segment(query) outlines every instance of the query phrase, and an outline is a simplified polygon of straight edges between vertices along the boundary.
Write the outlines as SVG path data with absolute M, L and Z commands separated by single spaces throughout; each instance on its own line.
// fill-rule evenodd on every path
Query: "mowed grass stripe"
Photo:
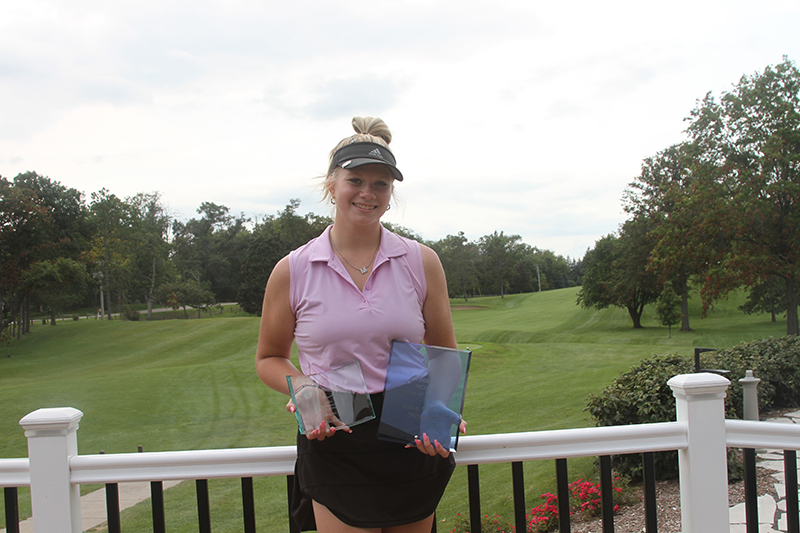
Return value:
M 0 427 L 0 457 L 24 457 L 28 448 L 18 420 L 39 407 L 72 406 L 84 412 L 79 433 L 79 451 L 84 454 L 134 452 L 139 444 L 147 451 L 263 446 L 294 444 L 295 419 L 284 410 L 286 398 L 264 387 L 255 375 L 254 358 L 259 322 L 256 317 L 131 322 L 69 321 L 54 327 L 35 324 L 33 334 L 0 349 L 0 399 L 4 406 Z M 691 299 L 693 332 L 667 334 L 667 328 L 656 325 L 651 306 L 646 310 L 641 331 L 632 329 L 627 312 L 619 309 L 585 310 L 575 305 L 577 289 L 451 302 L 458 341 L 474 350 L 465 410 L 470 435 L 592 426 L 583 408 L 588 394 L 601 392 L 616 376 L 653 354 L 677 353 L 690 356 L 695 346 L 723 348 L 748 340 L 785 334 L 785 322 L 770 323 L 768 316 L 746 316 L 735 308 L 744 300 L 740 294 L 718 304 L 716 310 L 701 320 L 698 298 Z M 481 489 L 485 512 L 512 517 L 509 464 L 481 467 Z M 257 480 L 259 531 L 285 531 L 284 480 Z M 238 480 L 213 483 L 214 531 L 240 531 L 241 523 Z M 168 492 L 169 531 L 196 531 L 193 483 L 185 483 Z M 549 461 L 525 463 L 526 493 L 532 507 L 542 492 L 553 490 L 554 465 Z M 457 512 L 466 513 L 466 469 L 458 469 L 438 510 L 449 528 Z M 145 504 L 124 513 L 128 531 L 139 531 L 150 511 Z M 592 459 L 570 461 L 571 478 L 593 474 Z M 21 495 L 21 506 L 25 509 L 27 498 Z

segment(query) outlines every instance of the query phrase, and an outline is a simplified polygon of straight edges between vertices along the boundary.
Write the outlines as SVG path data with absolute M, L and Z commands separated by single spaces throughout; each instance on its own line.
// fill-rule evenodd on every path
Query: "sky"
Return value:
M 21 172 L 34 171 L 86 194 L 105 188 L 120 198 L 157 191 L 172 215 L 181 221 L 196 217 L 201 202 L 214 202 L 255 220 L 281 212 L 291 199 L 300 199 L 300 213 L 331 214 L 320 201 L 317 177 L 325 173 L 330 149 L 353 132 L 349 122 L 356 115 L 383 117 L 393 134 L 392 149 L 406 180 L 397 184 L 398 202 L 383 218 L 433 241 L 462 231 L 471 242 L 497 231 L 566 257 L 578 258 L 628 218 L 620 203 L 625 189 L 640 173 L 642 160 L 684 139 L 685 118 L 708 92 L 718 96 L 740 80 L 784 59 L 800 62 L 800 3 L 795 0 L 675 0 L 668 2 L 574 0 L 570 2 L 442 0 L 355 1 L 274 0 L 27 0 L 0 3 L 0 175 L 10 179 Z

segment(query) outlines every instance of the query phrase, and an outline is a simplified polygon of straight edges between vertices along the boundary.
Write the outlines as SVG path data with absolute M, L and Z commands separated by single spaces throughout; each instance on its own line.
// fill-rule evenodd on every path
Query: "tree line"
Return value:
M 49 311 L 53 325 L 57 314 L 75 308 L 96 308 L 101 319 L 117 312 L 130 319 L 139 319 L 140 313 L 132 309 L 133 304 L 146 304 L 149 319 L 155 306 L 201 310 L 220 302 L 238 302 L 245 311 L 260 315 L 265 283 L 275 264 L 286 254 L 320 234 L 332 221 L 328 216 L 298 214 L 299 200 L 292 199 L 281 212 L 254 221 L 243 214 L 233 215 L 228 207 L 204 201 L 197 210 L 198 217 L 180 221 L 170 215 L 158 193 L 142 193 L 122 199 L 104 188 L 89 196 L 35 172 L 25 172 L 10 179 L 0 176 L 0 301 L 2 305 L 1 333 L 18 336 L 30 330 L 31 311 Z M 439 253 L 446 272 L 451 296 L 468 300 L 471 296 L 527 292 L 565 287 L 580 284 L 580 262 L 523 243 L 520 236 L 494 232 L 471 242 L 461 233 L 428 243 L 407 228 L 386 223 L 388 229 L 431 246 Z
M 745 75 L 718 99 L 709 92 L 687 116 L 686 139 L 642 161 L 641 174 L 626 188 L 621 202 L 629 216 L 617 232 L 599 239 L 583 258 L 584 276 L 577 302 L 586 307 L 616 306 L 627 309 L 635 327 L 640 327 L 643 307 L 661 298 L 665 287 L 676 292 L 681 299 L 680 330 L 690 331 L 688 301 L 691 288 L 699 290 L 704 313 L 731 291 L 745 287 L 750 295 L 741 310 L 750 313 L 786 314 L 787 334 L 798 335 L 798 275 L 800 271 L 800 70 L 785 56 L 782 62 L 752 75 Z
M 570 259 L 523 243 L 520 236 L 497 231 L 470 242 L 462 232 L 436 241 L 424 241 L 410 229 L 386 224 L 391 230 L 431 246 L 441 257 L 452 298 L 531 292 L 579 285 L 578 303 L 586 308 L 615 306 L 627 309 L 635 327 L 640 327 L 644 307 L 660 300 L 659 315 L 671 326 L 670 304 L 674 293 L 679 296 L 681 330 L 690 330 L 688 302 L 691 289 L 699 290 L 704 312 L 734 289 L 747 288 L 749 297 L 742 311 L 786 314 L 787 334 L 800 334 L 797 309 L 800 250 L 800 70 L 786 57 L 782 63 L 745 77 L 717 99 L 709 92 L 687 116 L 687 139 L 643 160 L 640 174 L 625 190 L 621 201 L 629 217 L 617 231 L 598 240 L 582 259 Z M 255 221 L 222 205 L 203 201 L 195 218 L 183 222 L 170 216 L 157 193 L 142 193 L 123 199 L 104 189 L 89 196 L 33 171 L 8 179 L 0 176 L 0 333 L 8 336 L 11 323 L 17 336 L 29 330 L 32 310 L 49 311 L 54 324 L 56 313 L 76 307 L 95 307 L 103 318 L 113 311 L 138 320 L 130 305 L 144 302 L 150 319 L 155 304 L 201 310 L 218 302 L 236 301 L 248 312 L 260 314 L 264 286 L 278 259 L 319 234 L 332 221 L 326 216 L 298 214 L 299 200 L 290 200 L 283 211 Z

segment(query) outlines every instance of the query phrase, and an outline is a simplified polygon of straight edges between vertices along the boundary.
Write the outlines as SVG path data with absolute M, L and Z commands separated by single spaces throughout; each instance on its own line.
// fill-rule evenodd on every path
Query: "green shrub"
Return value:
M 481 519 L 481 533 L 514 533 L 514 525 L 503 520 L 500 516 L 496 514 L 492 517 L 487 514 Z M 471 529 L 469 518 L 462 517 L 461 513 L 457 513 L 457 521 L 455 525 L 450 531 L 450 533 L 469 533 Z
M 622 425 L 661 422 L 675 420 L 675 403 L 672 391 L 666 382 L 675 375 L 693 372 L 693 364 L 688 358 L 675 355 L 667 355 L 645 360 L 618 378 L 598 396 L 590 395 L 588 400 L 586 409 L 600 426 Z
M 800 406 L 800 336 L 786 336 L 779 338 L 771 337 L 747 343 L 742 343 L 730 349 L 703 354 L 703 368 L 717 368 L 729 370 L 730 374 L 726 376 L 731 382 L 726 401 L 726 412 L 730 418 L 743 418 L 742 386 L 739 380 L 745 377 L 746 370 L 753 370 L 754 376 L 761 380 L 758 385 L 759 410 L 763 411 Z
M 122 314 L 124 319 L 131 321 L 138 321 L 141 317 L 140 313 L 136 310 L 126 305 L 122 309 Z
M 745 377 L 746 370 L 753 370 L 755 376 L 761 380 L 758 387 L 759 409 L 763 411 L 780 408 L 800 406 L 800 337 L 788 336 L 776 339 L 772 337 L 738 345 L 730 349 L 702 354 L 701 367 L 731 371 L 726 376 L 731 382 L 725 402 L 725 409 L 727 418 L 743 418 L 742 386 L 739 380 Z M 600 426 L 637 424 L 674 421 L 676 417 L 675 400 L 667 382 L 672 376 L 694 372 L 694 360 L 689 356 L 665 355 L 645 360 L 619 377 L 598 396 L 590 395 L 585 408 Z M 612 465 L 618 473 L 637 480 L 641 475 L 641 459 L 639 455 L 612 457 Z M 662 452 L 655 455 L 656 475 L 665 479 L 677 477 L 677 452 Z M 730 452 L 729 457 L 729 477 L 737 480 L 742 472 L 736 453 Z
M 72 320 L 74 321 L 78 321 L 80 317 L 79 316 L 78 314 L 73 314 L 72 316 Z
M 585 409 L 596 421 L 598 426 L 639 424 L 672 421 L 676 419 L 675 399 L 667 381 L 675 375 L 693 372 L 693 363 L 689 358 L 675 355 L 667 355 L 645 360 L 619 377 L 598 396 L 590 395 Z M 612 467 L 616 472 L 633 480 L 641 479 L 642 470 L 641 454 L 612 456 Z M 657 477 L 664 479 L 676 478 L 678 473 L 677 452 L 658 452 L 654 457 Z

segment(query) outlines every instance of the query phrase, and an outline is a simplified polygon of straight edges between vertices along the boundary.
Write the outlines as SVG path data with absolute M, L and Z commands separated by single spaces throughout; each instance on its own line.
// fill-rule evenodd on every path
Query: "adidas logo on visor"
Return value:
M 378 158 L 384 159 L 384 156 L 383 156 L 378 148 L 376 148 L 374 149 L 368 153 L 368 155 L 373 156 L 380 157 Z

